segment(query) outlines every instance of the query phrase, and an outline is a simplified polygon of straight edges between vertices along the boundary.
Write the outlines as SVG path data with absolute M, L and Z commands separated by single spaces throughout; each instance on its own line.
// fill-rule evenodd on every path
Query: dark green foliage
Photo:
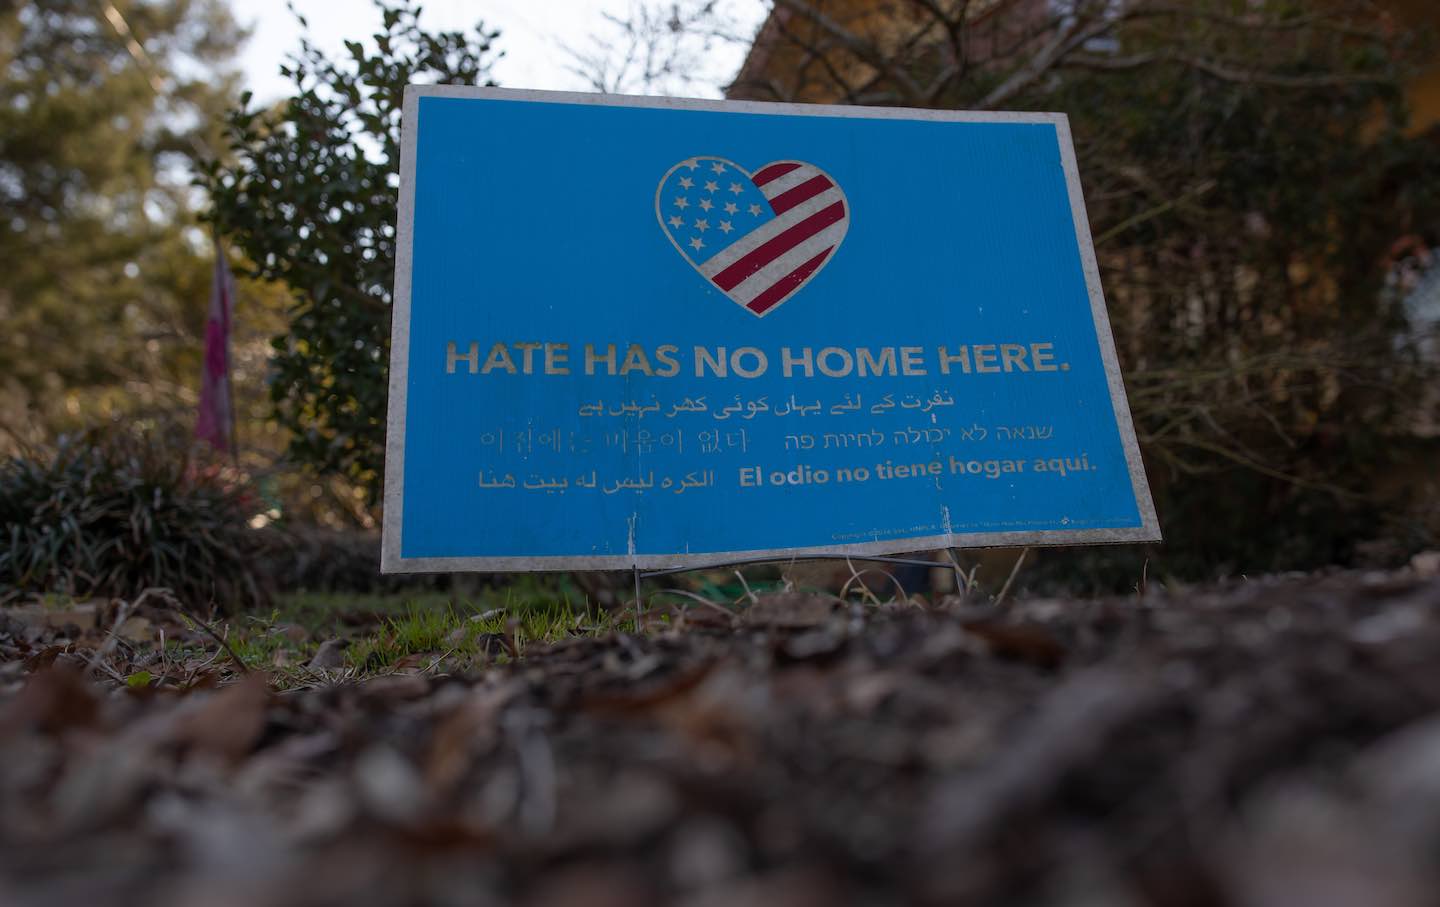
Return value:
M 381 575 L 380 570 L 380 534 L 363 531 L 330 529 L 299 521 L 285 520 L 266 529 L 273 539 L 259 568 L 275 588 L 292 592 L 373 594 L 465 589 L 477 589 L 494 578 L 475 574 Z
M 1404 48 L 1387 55 L 1381 42 L 1331 36 L 1318 27 L 1288 41 L 1267 38 L 1268 32 L 1233 32 L 1228 53 L 1274 66 L 1269 76 L 1231 80 L 1179 64 L 1150 67 L 1140 79 L 1078 74 L 1031 102 L 1071 111 L 1110 311 L 1132 405 L 1168 542 L 1156 563 L 1187 576 L 1304 568 L 1355 561 L 1358 546 L 1389 534 L 1406 500 L 1386 499 L 1386 476 L 1415 466 L 1407 441 L 1425 420 L 1437 366 L 1419 353 L 1398 300 L 1383 291 L 1387 251 L 1404 233 L 1440 227 L 1440 160 L 1433 138 L 1406 136 Z M 1316 84 L 1271 83 L 1304 75 Z M 1145 38 L 1121 35 L 1143 50 Z
M 1399 300 L 1383 289 L 1397 240 L 1409 236 L 1440 245 L 1440 130 L 1417 136 L 1408 127 L 1407 88 L 1424 65 L 1433 65 L 1434 37 L 1402 28 L 1378 6 L 1346 0 L 1185 0 L 1079 0 L 1047 7 L 1067 12 L 1051 20 L 1038 3 L 999 4 L 988 18 L 965 18 L 977 5 L 908 4 L 917 26 L 887 30 L 856 20 L 865 42 L 826 43 L 829 27 L 786 27 L 793 72 L 770 67 L 748 89 L 760 96 L 966 109 L 992 107 L 1066 112 L 1069 117 L 1117 349 L 1167 545 L 1136 555 L 1121 577 L 1150 557 L 1152 573 L 1194 577 L 1354 563 L 1381 547 L 1398 554 L 1426 542 L 1424 483 L 1436 481 L 1434 454 L 1421 437 L 1434 419 L 1439 361 L 1425 354 Z M 1028 28 L 1045 40 L 997 42 L 987 58 L 986 34 L 1025 34 Z M 1065 556 L 1071 566 L 1094 560 L 1094 551 Z M 896 44 L 891 33 L 919 36 Z
M 348 58 L 334 62 L 308 42 L 282 72 L 294 81 L 294 97 L 272 110 L 250 108 L 248 96 L 230 118 L 227 133 L 232 159 L 208 165 L 203 182 L 213 198 L 213 220 L 255 263 L 254 274 L 286 284 L 294 293 L 287 334 L 276 338 L 271 390 L 277 418 L 291 433 L 290 456 L 322 473 L 342 475 L 374 492 L 378 492 L 383 445 L 401 117 L 404 87 L 409 83 L 477 84 L 486 80 L 493 31 L 427 33 L 418 26 L 418 6 L 381 4 L 384 29 L 367 45 L 347 41 Z
M 67 439 L 47 455 L 11 458 L 0 465 L 0 601 L 51 594 L 80 597 L 109 596 L 131 598 L 148 587 L 170 588 L 187 606 L 232 608 L 266 603 L 268 596 L 251 569 L 266 540 L 246 523 L 257 507 L 250 493 L 222 468 L 193 460 L 186 449 L 159 436 L 110 431 L 93 431 Z

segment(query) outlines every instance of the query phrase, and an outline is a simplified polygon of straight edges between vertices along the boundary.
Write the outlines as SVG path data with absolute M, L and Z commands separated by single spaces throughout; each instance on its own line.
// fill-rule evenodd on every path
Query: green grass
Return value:
M 431 592 L 388 595 L 298 594 L 281 597 L 270 613 L 242 615 L 228 621 L 224 632 L 231 648 L 249 669 L 294 675 L 297 683 L 310 672 L 307 666 L 325 640 L 344 640 L 344 671 L 360 674 L 382 673 L 398 669 L 463 670 L 509 661 L 524 654 L 527 647 L 566 639 L 634 630 L 633 614 L 618 616 L 585 607 L 583 596 L 564 578 L 522 577 L 515 583 L 467 597 Z
M 344 670 L 358 675 L 388 672 L 401 669 L 464 670 L 509 662 L 536 645 L 569 639 L 637 630 L 632 611 L 606 612 L 590 607 L 569 576 L 526 576 L 500 587 L 484 589 L 474 596 L 456 596 L 429 591 L 390 595 L 296 594 L 281 597 L 271 614 L 242 616 L 229 622 L 231 646 L 251 669 L 304 672 L 322 642 L 331 639 L 345 640 Z M 722 605 L 783 587 L 777 568 L 751 570 L 743 584 L 733 571 L 696 572 L 688 578 L 689 593 Z M 649 610 L 691 607 L 683 596 L 653 597 Z
M 524 657 L 533 647 L 571 639 L 651 631 L 668 627 L 685 612 L 712 602 L 707 611 L 734 612 L 733 603 L 782 585 L 763 570 L 748 571 L 743 583 L 729 570 L 699 572 L 646 589 L 646 620 L 639 626 L 632 608 L 608 611 L 593 606 L 569 576 L 522 576 L 507 585 L 482 589 L 470 595 L 438 593 L 428 589 L 381 595 L 295 593 L 278 597 L 268 611 L 236 614 L 222 619 L 200 619 L 173 612 L 192 632 L 153 636 L 148 642 L 136 640 L 126 650 L 142 652 L 164 639 L 159 658 L 124 673 L 124 682 L 135 688 L 197 682 L 217 672 L 225 676 L 237 672 L 237 660 L 249 671 L 265 672 L 282 689 L 400 671 L 459 672 L 478 670 Z M 330 640 L 339 644 L 338 654 L 323 667 L 309 668 L 319 650 Z M 59 609 L 76 602 L 67 595 L 51 595 L 44 606 Z M 630 597 L 623 585 L 614 591 L 622 601 Z
M 703 626 L 733 626 L 752 596 L 788 588 L 777 567 L 746 568 L 743 580 L 735 569 L 701 571 L 644 584 L 645 616 L 639 622 L 629 603 L 632 593 L 623 577 L 610 589 L 606 599 L 627 604 L 608 611 L 593 604 L 570 575 L 528 575 L 466 594 L 417 589 L 391 594 L 333 594 L 293 593 L 276 597 L 268 610 L 236 613 L 220 618 L 197 616 L 181 601 L 161 604 L 169 614 L 155 617 L 145 635 L 118 642 L 108 676 L 136 692 L 214 683 L 244 672 L 262 672 L 278 690 L 295 689 L 400 672 L 465 673 L 515 661 L 542 645 L 620 633 L 662 632 L 689 622 L 691 613 L 704 614 Z M 65 594 L 49 594 L 42 598 L 42 608 L 54 610 L 95 603 Z M 316 662 L 321 650 L 334 655 Z
M 555 642 L 564 639 L 603 634 L 633 628 L 633 618 L 618 619 L 610 615 L 593 615 L 577 610 L 566 601 L 485 610 L 448 604 L 442 608 L 411 606 L 401 615 L 385 619 L 379 631 L 358 641 L 347 650 L 347 663 L 363 671 L 381 671 L 395 667 L 408 656 L 424 656 L 437 663 L 443 661 L 462 664 L 503 663 L 523 655 L 527 645 Z

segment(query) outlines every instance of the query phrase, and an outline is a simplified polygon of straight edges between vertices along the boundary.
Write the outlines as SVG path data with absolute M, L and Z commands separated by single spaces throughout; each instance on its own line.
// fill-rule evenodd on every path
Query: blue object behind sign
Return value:
M 1152 540 L 1160 537 L 1113 353 L 1065 119 L 1056 115 L 996 115 L 643 99 L 460 88 L 410 88 L 406 103 L 386 487 L 385 570 L 605 568 L 699 565 L 773 554 L 881 554 L 935 547 Z

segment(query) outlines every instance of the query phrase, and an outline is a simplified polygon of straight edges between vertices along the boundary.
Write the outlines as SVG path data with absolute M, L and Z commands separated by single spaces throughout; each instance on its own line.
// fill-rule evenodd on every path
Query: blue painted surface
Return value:
M 775 218 L 767 199 L 744 174 L 730 172 L 729 166 L 718 161 L 713 163 L 723 169 L 715 173 L 692 157 L 697 166 L 693 168 L 680 166 L 663 181 L 659 198 L 665 222 L 679 249 L 694 263 L 703 264 L 743 235 L 742 231 L 760 226 Z M 700 210 L 699 205 L 713 195 L 716 203 L 712 209 Z M 737 227 L 722 234 L 718 226 L 733 222 Z M 686 210 L 678 209 L 678 204 L 687 204 Z M 697 248 L 690 245 L 697 240 L 701 245 Z M 696 231 L 703 224 L 707 229 Z
M 1141 522 L 1101 361 L 1054 125 L 790 116 L 422 96 L 419 102 L 401 555 L 405 557 L 646 555 L 814 547 L 964 533 L 1138 527 Z M 843 188 L 851 210 L 848 236 L 819 273 L 792 298 L 762 319 L 747 312 L 706 281 L 668 239 L 656 219 L 656 189 L 675 163 L 700 154 L 727 159 L 753 170 L 774 160 L 801 160 L 823 169 Z M 925 375 L 783 377 L 782 349 L 919 347 Z M 1052 343 L 1055 371 L 940 374 L 938 346 Z M 569 375 L 543 374 L 543 349 L 531 350 L 531 374 L 472 374 L 466 360 L 447 373 L 449 342 L 463 355 L 475 342 L 482 365 L 495 342 L 567 344 Z M 657 347 L 675 346 L 676 376 L 584 374 L 585 346 L 616 345 L 616 366 L 636 343 L 658 371 Z M 693 347 L 764 350 L 769 368 L 762 377 L 695 377 Z M 1025 472 L 986 476 L 986 462 L 1023 460 Z M 1035 460 L 1088 465 L 1086 471 L 1035 472 Z M 924 477 L 883 477 L 885 462 L 922 468 Z M 1001 430 L 1049 429 L 1047 439 L 1005 440 Z M 830 481 L 768 485 L 773 474 L 807 477 Z M 766 484 L 742 488 L 742 471 L 754 468 Z M 523 350 L 509 347 L 517 372 L 523 371 Z

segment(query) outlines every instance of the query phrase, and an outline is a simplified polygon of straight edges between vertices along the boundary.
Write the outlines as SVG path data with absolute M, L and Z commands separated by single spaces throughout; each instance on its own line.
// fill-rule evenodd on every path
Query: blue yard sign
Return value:
M 410 87 L 405 103 L 384 521 L 386 571 L 643 568 L 714 564 L 761 556 L 882 554 L 941 547 L 1150 541 L 1160 537 L 1115 358 L 1066 119 L 1052 114 L 994 114 L 650 99 L 445 87 Z

